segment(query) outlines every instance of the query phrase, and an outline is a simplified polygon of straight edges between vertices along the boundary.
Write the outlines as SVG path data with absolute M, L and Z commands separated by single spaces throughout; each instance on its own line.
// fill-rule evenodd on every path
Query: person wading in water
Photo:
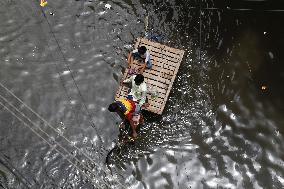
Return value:
M 149 105 L 146 103 L 147 86 L 145 82 L 144 81 L 144 76 L 141 74 L 137 74 L 139 75 L 134 75 L 130 77 L 130 78 L 123 81 L 122 82 L 123 86 L 125 84 L 130 84 L 131 89 L 126 99 L 122 99 L 113 103 L 109 105 L 108 110 L 111 112 L 115 112 L 122 118 L 124 127 L 128 124 L 129 125 L 131 126 L 131 136 L 135 138 L 137 137 L 137 133 L 136 130 L 138 125 L 142 123 L 143 124 L 144 123 L 144 119 L 142 114 L 141 113 L 141 109 L 142 107 L 146 107 Z M 127 124 L 125 124 L 126 121 Z
M 143 116 L 140 111 L 140 107 L 136 105 L 138 104 L 137 103 L 130 99 L 121 99 L 109 105 L 108 110 L 111 112 L 115 112 L 120 116 L 123 121 L 120 125 L 120 129 L 125 130 L 128 134 L 134 138 L 138 137 L 137 136 L 137 126 L 144 123 L 144 119 Z

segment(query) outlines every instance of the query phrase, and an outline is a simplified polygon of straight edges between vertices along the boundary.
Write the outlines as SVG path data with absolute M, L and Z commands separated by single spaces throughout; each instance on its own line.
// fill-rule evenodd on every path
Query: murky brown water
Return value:
M 283 64 L 284 34 L 283 24 L 284 14 L 279 3 L 266 1 L 215 2 L 211 1 L 91 1 L 48 1 L 48 6 L 44 8 L 45 18 L 37 2 L 32 0 L 21 1 L 1 0 L 0 5 L 0 130 L 0 188 L 162 188 L 176 188 L 180 189 L 195 188 L 283 188 L 284 184 L 283 145 L 284 103 L 284 68 Z M 187 50 L 164 112 L 162 116 L 147 115 L 147 124 L 141 129 L 139 140 L 133 145 L 125 145 L 113 153 L 111 161 L 115 163 L 109 167 L 104 166 L 106 155 L 117 143 L 119 117 L 109 113 L 106 108 L 113 100 L 121 73 L 126 64 L 127 52 L 132 49 L 134 39 L 145 35 L 144 18 L 149 15 L 149 32 L 165 36 L 165 44 Z M 111 5 L 110 9 L 106 8 L 106 3 Z

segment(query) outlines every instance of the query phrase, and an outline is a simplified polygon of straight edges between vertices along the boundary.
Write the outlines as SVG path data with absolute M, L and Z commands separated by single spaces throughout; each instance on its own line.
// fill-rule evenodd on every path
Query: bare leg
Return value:
M 128 68 L 130 68 L 132 64 L 133 60 L 134 62 L 134 56 L 133 58 L 132 53 L 129 53 L 127 63 L 128 61 Z

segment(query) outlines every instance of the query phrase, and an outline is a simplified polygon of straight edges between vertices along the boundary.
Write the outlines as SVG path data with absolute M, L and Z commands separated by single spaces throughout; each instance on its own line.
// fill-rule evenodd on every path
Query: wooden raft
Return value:
M 147 94 L 149 106 L 145 109 L 151 112 L 158 114 L 162 114 L 171 89 L 181 63 L 184 54 L 183 50 L 173 48 L 154 42 L 148 40 L 144 38 L 138 38 L 135 46 L 136 50 L 139 46 L 145 46 L 150 53 L 152 62 L 152 69 L 146 69 L 143 73 L 148 90 L 152 90 L 158 92 L 156 98 L 151 98 L 151 94 Z M 125 86 L 121 85 L 119 87 L 114 100 L 118 100 L 122 98 L 126 98 L 129 90 L 129 88 Z M 122 79 L 124 80 L 130 77 L 128 73 L 128 67 L 124 74 Z M 139 63 L 133 62 L 134 68 Z

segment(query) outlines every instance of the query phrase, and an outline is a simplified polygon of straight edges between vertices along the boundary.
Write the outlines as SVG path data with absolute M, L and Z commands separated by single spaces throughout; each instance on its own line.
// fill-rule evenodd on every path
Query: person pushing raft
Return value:
M 120 116 L 123 121 L 123 126 L 128 125 L 130 125 L 131 129 L 131 136 L 135 138 L 137 137 L 137 133 L 136 130 L 138 125 L 144 123 L 144 119 L 142 114 L 141 113 L 141 108 L 145 107 L 149 104 L 145 103 L 146 101 L 147 87 L 145 82 L 144 81 L 144 76 L 141 74 L 137 74 L 139 75 L 134 75 L 130 77 L 130 78 L 123 81 L 122 80 L 122 84 L 130 84 L 131 89 L 126 99 L 121 99 L 109 105 L 108 110 L 111 112 L 115 112 Z M 130 128 L 125 128 L 128 129 Z
M 127 133 L 128 134 L 134 138 L 138 137 L 137 136 L 137 126 L 144 123 L 144 119 L 142 114 L 140 113 L 140 109 L 138 105 L 133 100 L 126 98 L 128 99 L 121 99 L 109 105 L 108 110 L 111 112 L 115 112 L 120 116 L 123 121 L 121 125 L 120 123 L 120 129 L 125 130 Z

